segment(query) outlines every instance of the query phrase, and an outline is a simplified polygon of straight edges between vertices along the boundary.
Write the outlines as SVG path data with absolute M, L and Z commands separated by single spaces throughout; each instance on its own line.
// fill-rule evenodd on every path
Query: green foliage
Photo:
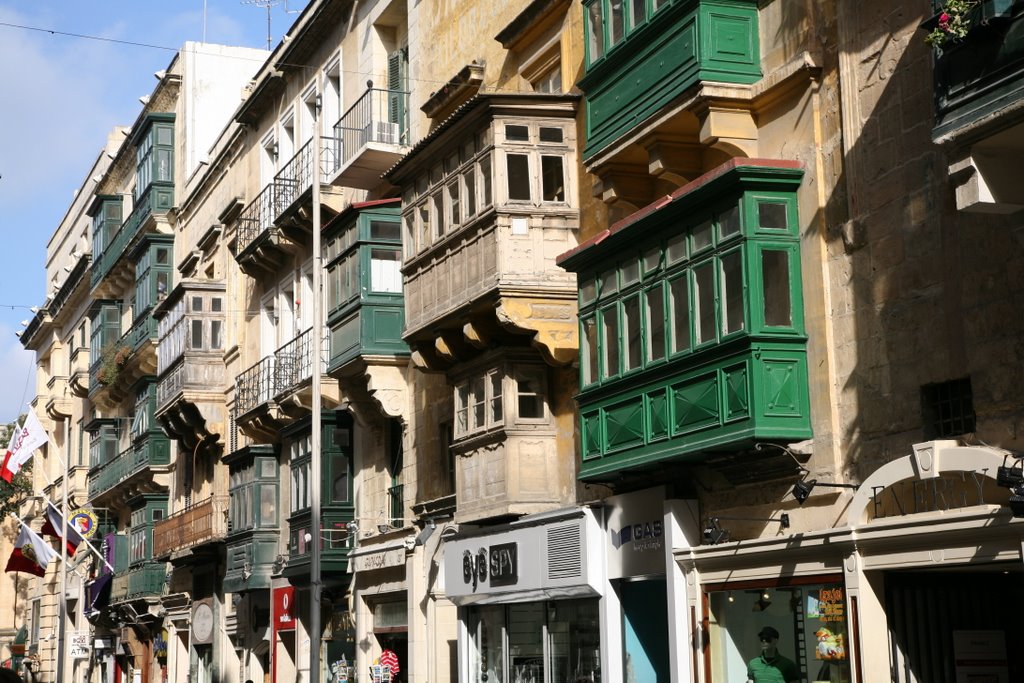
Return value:
M 938 24 L 929 34 L 926 38 L 926 43 L 933 47 L 940 48 L 944 45 L 962 40 L 967 34 L 974 22 L 971 12 L 976 6 L 980 4 L 980 0 L 945 0 L 938 15 Z
M 127 346 L 118 342 L 112 342 L 104 347 L 101 351 L 100 366 L 97 375 L 97 379 L 100 383 L 108 386 L 115 383 L 120 373 L 121 369 L 127 361 L 131 354 L 131 349 Z

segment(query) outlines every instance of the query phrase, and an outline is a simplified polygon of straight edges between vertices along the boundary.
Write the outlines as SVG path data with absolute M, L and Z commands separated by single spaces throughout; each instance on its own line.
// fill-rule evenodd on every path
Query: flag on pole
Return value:
M 49 544 L 22 522 L 20 531 L 10 558 L 6 566 L 5 572 L 25 572 L 41 577 L 45 576 L 46 568 L 50 561 L 58 555 Z
M 68 556 L 73 556 L 79 545 L 84 539 L 78 530 L 71 524 L 66 523 L 63 515 L 52 502 L 47 501 L 46 519 L 41 529 L 42 534 L 52 536 L 65 541 Z M 62 527 L 65 531 L 64 535 L 59 531 Z
M 23 424 L 16 429 L 9 446 L 0 470 L 0 477 L 10 483 L 21 468 L 30 458 L 35 450 L 47 442 L 48 438 L 46 433 L 33 410 L 29 410 Z

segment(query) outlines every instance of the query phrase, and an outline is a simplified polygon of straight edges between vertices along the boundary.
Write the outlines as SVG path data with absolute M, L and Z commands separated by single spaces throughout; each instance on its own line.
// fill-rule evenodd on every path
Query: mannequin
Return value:
M 748 683 L 798 683 L 800 677 L 799 670 L 795 663 L 779 653 L 777 647 L 779 636 L 778 630 L 770 626 L 765 626 L 758 634 L 761 644 L 761 654 L 753 659 L 748 664 Z

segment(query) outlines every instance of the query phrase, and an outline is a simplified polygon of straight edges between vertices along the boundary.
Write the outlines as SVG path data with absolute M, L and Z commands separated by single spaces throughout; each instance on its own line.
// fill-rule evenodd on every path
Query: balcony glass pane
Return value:
M 500 424 L 503 419 L 503 403 L 502 380 L 502 375 L 496 372 L 489 375 L 490 383 L 490 424 Z
M 738 233 L 740 229 L 739 211 L 737 206 L 732 206 L 719 216 L 719 233 L 722 238 Z
M 565 183 L 562 156 L 543 155 L 541 159 L 542 181 L 542 200 L 548 202 L 565 202 Z
M 693 269 L 694 279 L 697 328 L 697 345 L 716 339 L 714 277 L 713 262 L 707 262 Z
M 505 125 L 505 135 L 507 141 L 525 142 L 529 142 L 529 127 L 525 125 L 510 125 Z
M 618 374 L 619 368 L 618 312 L 616 306 L 611 306 L 601 311 L 602 321 L 602 333 L 601 342 L 603 350 L 603 376 L 607 378 Z
M 468 431 L 468 412 L 469 390 L 468 384 L 461 384 L 456 391 L 456 432 L 461 434 Z
M 646 0 L 631 0 L 632 10 L 632 18 L 631 25 L 633 29 L 644 23 L 646 16 L 645 8 Z
M 672 336 L 672 352 L 676 353 L 689 350 L 691 342 L 688 276 L 684 275 L 671 281 L 670 286 L 671 324 Z
M 664 357 L 665 349 L 665 332 L 664 309 L 663 286 L 659 285 L 645 292 L 647 338 L 646 339 L 646 357 L 647 361 L 659 360 Z
M 466 217 L 468 218 L 476 214 L 476 194 L 475 171 L 471 169 L 462 175 L 464 186 L 464 190 L 463 194 L 466 206 L 465 209 Z
M 273 527 L 277 526 L 277 488 L 276 484 L 263 484 L 258 486 L 260 503 L 259 512 L 259 526 L 264 527 Z
M 529 159 L 528 155 L 520 154 L 506 154 L 508 189 L 508 198 L 512 201 L 530 201 L 530 189 Z
M 462 221 L 461 211 L 460 190 L 458 181 L 450 183 L 446 186 L 446 191 L 449 210 L 449 222 L 451 226 L 459 225 Z
M 582 320 L 584 347 L 583 345 L 584 358 L 581 366 L 583 373 L 582 380 L 584 385 L 594 382 L 598 376 L 597 326 L 596 318 L 592 316 Z
M 781 326 L 788 327 L 792 326 L 792 310 L 791 293 L 789 277 L 789 251 L 765 249 L 762 253 L 762 267 L 764 302 L 764 320 L 766 326 Z
M 739 250 L 722 256 L 721 260 L 722 298 L 724 302 L 723 331 L 724 335 L 744 329 L 744 302 L 743 287 L 742 258 Z
M 624 358 L 626 371 L 632 370 L 641 367 L 641 345 L 640 301 L 638 296 L 632 296 L 623 302 L 624 343 L 625 349 L 625 354 Z
M 473 379 L 471 383 L 472 401 L 472 428 L 475 429 L 485 426 L 485 388 L 484 379 L 481 377 Z
M 401 293 L 402 289 L 401 258 L 400 251 L 397 247 L 390 249 L 384 248 L 374 248 L 371 252 L 371 287 L 372 291 L 384 293 Z
M 602 6 L 602 0 L 596 0 L 587 7 L 587 20 L 586 24 L 587 32 L 588 60 L 592 63 L 601 58 L 604 52 Z
M 344 503 L 349 501 L 349 461 L 347 457 L 341 454 L 337 454 L 331 457 L 331 501 L 337 503 Z
M 485 209 L 492 205 L 492 172 L 490 155 L 482 157 L 479 164 L 480 172 L 480 187 L 481 209 Z
M 758 224 L 759 228 L 784 230 L 788 227 L 786 203 L 781 202 L 768 202 L 758 202 Z
M 624 15 L 623 0 L 612 0 L 609 4 L 608 32 L 609 40 L 609 46 L 614 46 L 621 40 L 624 34 Z
M 370 221 L 370 238 L 376 240 L 398 241 L 401 239 L 400 224 L 394 221 L 375 221 Z
M 693 228 L 693 248 L 695 252 L 711 246 L 712 242 L 712 225 L 710 219 Z
M 541 419 L 545 418 L 543 376 L 540 371 L 521 371 L 517 377 L 517 398 L 518 418 L 523 419 Z

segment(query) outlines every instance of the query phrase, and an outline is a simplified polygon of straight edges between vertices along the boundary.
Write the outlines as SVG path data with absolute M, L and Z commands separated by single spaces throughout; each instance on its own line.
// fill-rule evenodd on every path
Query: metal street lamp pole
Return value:
M 310 683 L 320 683 L 321 673 L 320 651 L 321 647 L 321 612 L 320 601 L 322 589 L 321 561 L 322 549 L 321 498 L 322 459 L 322 399 L 323 327 L 322 259 L 321 250 L 321 137 L 320 126 L 321 92 L 318 75 L 316 103 L 314 108 L 312 176 L 311 199 L 312 203 L 313 299 L 313 341 L 312 396 L 311 526 L 312 546 L 310 558 L 310 630 L 309 639 Z

